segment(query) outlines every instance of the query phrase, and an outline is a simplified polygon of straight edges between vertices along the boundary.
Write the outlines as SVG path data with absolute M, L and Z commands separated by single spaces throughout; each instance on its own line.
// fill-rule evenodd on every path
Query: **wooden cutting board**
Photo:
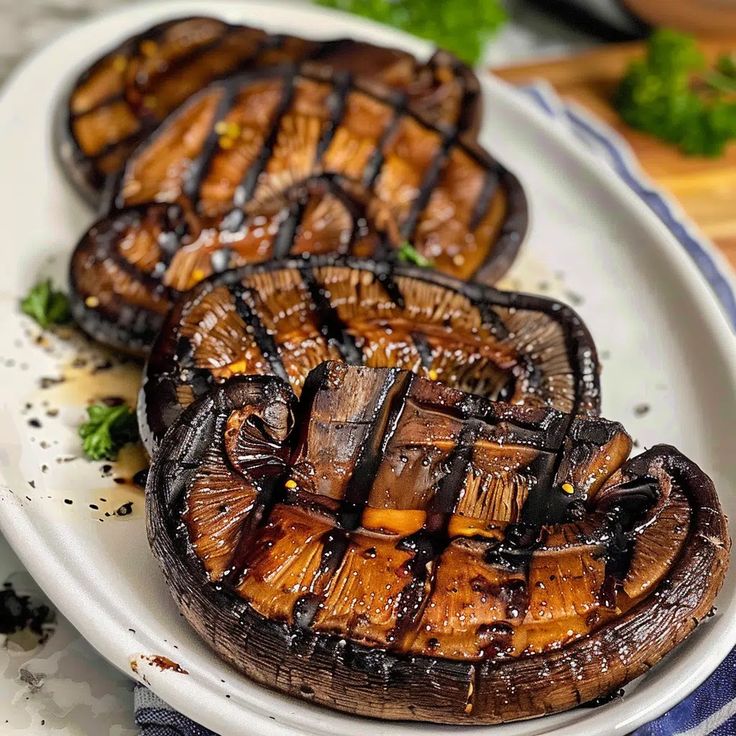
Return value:
M 620 133 L 629 141 L 643 168 L 661 187 L 676 197 L 690 216 L 727 257 L 732 266 L 736 269 L 736 143 L 731 145 L 723 157 L 715 159 L 684 156 L 674 147 L 628 127 L 618 116 L 610 104 L 610 99 L 629 61 L 644 52 L 641 43 L 610 45 L 577 55 L 530 64 L 493 68 L 494 73 L 515 85 L 538 79 L 547 80 L 563 98 L 573 100 L 581 104 Z M 719 53 L 736 51 L 736 38 L 701 42 L 707 56 L 714 57 Z

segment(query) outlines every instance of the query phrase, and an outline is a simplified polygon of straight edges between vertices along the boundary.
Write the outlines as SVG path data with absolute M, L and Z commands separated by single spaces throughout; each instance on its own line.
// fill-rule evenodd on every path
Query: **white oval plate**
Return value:
M 349 35 L 427 55 L 427 44 L 378 25 L 308 7 L 263 2 L 163 2 L 135 6 L 91 21 L 59 39 L 25 64 L 6 87 L 0 99 L 0 259 L 0 324 L 4 325 L 0 369 L 0 479 L 0 527 L 28 569 L 71 622 L 108 660 L 129 673 L 134 659 L 139 673 L 165 701 L 220 734 L 302 734 L 339 735 L 457 734 L 458 728 L 369 721 L 314 707 L 254 685 L 220 662 L 196 637 L 177 612 L 146 543 L 140 496 L 135 497 L 132 515 L 105 517 L 87 506 L 101 496 L 116 504 L 131 492 L 99 478 L 99 463 L 55 462 L 61 454 L 79 452 L 75 425 L 83 412 L 72 404 L 38 430 L 27 427 L 26 400 L 39 407 L 38 378 L 55 374 L 72 349 L 53 339 L 51 354 L 34 345 L 32 323 L 17 314 L 17 298 L 48 268 L 63 279 L 67 253 L 93 217 L 65 181 L 54 159 L 50 136 L 55 103 L 77 68 L 119 38 L 164 16 L 210 12 L 275 30 L 322 37 Z M 736 455 L 733 444 L 736 409 L 736 359 L 734 341 L 708 285 L 666 229 L 620 181 L 566 139 L 503 84 L 484 75 L 485 123 L 482 137 L 487 146 L 524 179 L 534 219 L 529 239 L 507 282 L 572 298 L 590 327 L 604 359 L 603 386 L 605 416 L 623 421 L 643 447 L 661 441 L 675 444 L 704 467 L 715 480 L 727 513 L 736 518 Z M 552 717 L 472 731 L 497 736 L 544 734 L 623 734 L 666 711 L 708 676 L 736 642 L 736 569 L 732 569 L 718 600 L 718 614 L 646 677 L 627 687 L 625 696 L 597 709 L 579 709 Z M 165 655 L 189 671 L 186 675 L 148 665 L 144 655 Z M 634 410 L 646 402 L 649 412 Z

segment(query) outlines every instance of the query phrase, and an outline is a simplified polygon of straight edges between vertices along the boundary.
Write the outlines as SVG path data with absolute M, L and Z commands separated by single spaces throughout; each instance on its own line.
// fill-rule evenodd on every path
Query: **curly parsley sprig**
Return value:
M 32 287 L 26 296 L 20 302 L 21 311 L 31 317 L 44 329 L 55 324 L 65 324 L 71 321 L 71 312 L 68 298 L 63 292 L 55 290 L 50 279 L 46 279 Z
M 316 0 L 318 4 L 354 13 L 401 29 L 418 36 L 433 41 L 439 46 L 452 52 L 465 61 L 472 64 L 479 61 L 488 38 L 505 22 L 507 16 L 500 0 L 444 0 L 440 2 L 431 2 L 427 0 Z
M 653 33 L 648 42 L 646 56 L 631 63 L 615 94 L 614 104 L 620 115 L 629 125 L 675 144 L 686 154 L 712 156 L 720 155 L 729 141 L 736 138 L 736 58 L 731 55 L 721 55 L 712 68 L 707 68 L 705 58 L 693 37 L 663 28 Z
M 102 403 L 98 403 L 87 408 L 88 419 L 79 428 L 79 434 L 82 439 L 83 449 L 86 455 L 93 460 L 99 460 L 103 459 L 114 460 L 123 445 L 137 440 L 139 435 L 135 412 L 125 404 L 120 404 L 112 406 Z

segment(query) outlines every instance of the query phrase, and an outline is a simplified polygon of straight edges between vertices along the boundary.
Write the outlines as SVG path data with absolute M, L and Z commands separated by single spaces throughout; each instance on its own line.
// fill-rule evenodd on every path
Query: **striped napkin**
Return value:
M 727 268 L 674 201 L 653 185 L 641 171 L 629 146 L 618 134 L 589 115 L 577 106 L 564 103 L 547 83 L 538 83 L 518 89 L 532 104 L 542 110 L 614 170 L 637 195 L 641 197 L 674 235 L 714 290 L 729 321 L 736 328 L 736 292 Z M 658 719 L 640 727 L 629 736 L 736 736 L 736 650 L 733 650 L 713 674 L 688 697 Z M 137 685 L 134 694 L 135 718 L 143 736 L 217 736 L 210 731 L 177 712 L 146 688 Z

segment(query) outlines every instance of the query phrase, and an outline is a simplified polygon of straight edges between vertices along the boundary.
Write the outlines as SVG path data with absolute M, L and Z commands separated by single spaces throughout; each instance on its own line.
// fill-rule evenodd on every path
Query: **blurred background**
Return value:
M 503 7 L 509 19 L 502 24 L 499 20 L 499 34 L 487 48 L 488 59 L 499 61 L 528 58 L 532 55 L 559 53 L 572 48 L 580 49 L 605 39 L 623 40 L 641 33 L 639 23 L 615 0 L 507 0 L 502 3 L 497 0 L 488 0 L 486 4 L 493 9 Z M 22 56 L 74 23 L 92 14 L 123 4 L 120 0 L 28 0 L 21 2 L 14 0 L 0 0 L 0 78 L 6 75 Z M 463 6 L 462 2 L 450 0 L 447 2 L 426 2 L 427 7 L 445 6 L 453 9 Z M 640 3 L 632 0 L 631 5 L 651 5 L 665 8 L 674 4 L 666 0 Z M 376 8 L 384 3 L 363 0 L 351 5 L 365 9 Z M 475 15 L 474 3 L 470 3 L 471 11 Z M 347 7 L 351 3 L 341 3 Z
M 490 31 L 497 22 L 497 34 L 486 50 L 486 60 L 497 63 L 582 49 L 598 43 L 630 40 L 643 37 L 651 25 L 666 25 L 700 33 L 736 33 L 736 4 L 727 0 L 485 0 L 481 3 L 461 0 L 411 0 L 405 3 L 400 0 L 333 0 L 324 4 L 348 8 L 376 16 L 384 12 L 384 6 L 397 6 L 393 13 L 386 14 L 385 20 L 392 21 L 401 16 L 401 5 L 423 5 L 442 16 L 447 9 L 452 15 L 465 14 L 477 20 L 479 4 L 485 8 L 480 14 L 492 19 Z M 73 24 L 92 14 L 124 4 L 120 0 L 0 0 L 0 78 L 7 74 L 23 55 Z

